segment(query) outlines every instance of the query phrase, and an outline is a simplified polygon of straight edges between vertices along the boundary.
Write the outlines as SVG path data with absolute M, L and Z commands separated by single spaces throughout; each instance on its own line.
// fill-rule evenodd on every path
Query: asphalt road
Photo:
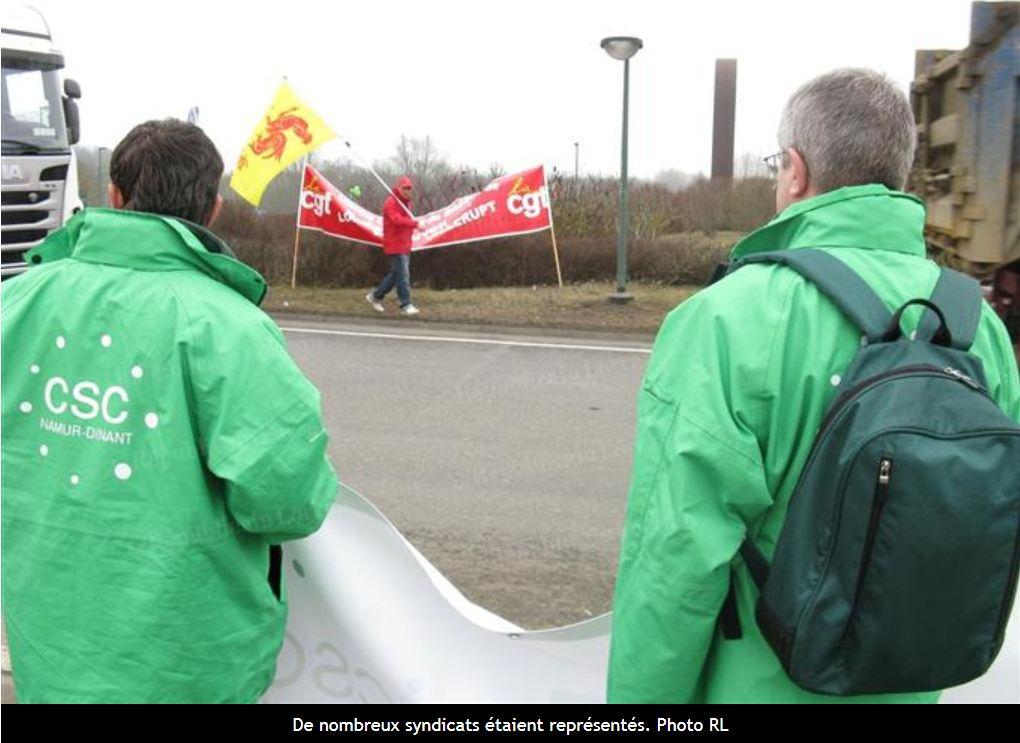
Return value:
M 322 392 L 332 459 L 342 481 L 371 500 L 431 562 L 472 601 L 529 629 L 563 625 L 609 611 L 632 457 L 636 397 L 651 342 L 607 336 L 547 334 L 524 336 L 422 324 L 411 321 L 358 324 L 323 323 L 286 315 L 277 317 L 296 362 Z

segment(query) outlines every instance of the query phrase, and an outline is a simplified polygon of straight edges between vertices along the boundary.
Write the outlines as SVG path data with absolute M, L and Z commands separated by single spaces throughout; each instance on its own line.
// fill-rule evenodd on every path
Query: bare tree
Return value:
M 456 171 L 439 152 L 430 136 L 427 135 L 422 139 L 402 135 L 395 154 L 391 159 L 392 164 L 400 174 L 407 174 L 414 180 L 417 191 L 417 211 L 426 212 L 445 206 L 444 199 L 451 194 L 446 193 L 456 179 Z
M 761 155 L 757 153 L 744 152 L 739 158 L 736 170 L 738 178 L 748 178 L 767 177 L 769 174 Z
M 697 176 L 673 168 L 658 171 L 653 180 L 654 183 L 662 185 L 675 192 L 681 191 L 692 183 Z

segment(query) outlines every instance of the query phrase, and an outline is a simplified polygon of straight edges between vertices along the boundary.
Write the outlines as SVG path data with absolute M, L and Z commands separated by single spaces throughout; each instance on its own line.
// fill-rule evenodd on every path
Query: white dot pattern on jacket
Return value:
M 29 365 L 28 371 L 40 381 L 17 406 L 26 417 L 34 412 L 39 416 L 38 430 L 46 441 L 37 445 L 38 456 L 50 461 L 48 466 L 59 467 L 61 462 L 76 461 L 67 459 L 74 446 L 87 446 L 89 457 L 110 457 L 106 477 L 95 478 L 102 470 L 94 470 L 88 478 L 83 470 L 63 471 L 62 478 L 73 490 L 84 484 L 100 487 L 113 483 L 129 481 L 135 473 L 131 460 L 135 437 L 155 430 L 163 423 L 160 413 L 151 409 L 144 412 L 133 410 L 132 405 L 139 392 L 139 382 L 145 375 L 142 364 L 130 362 L 121 367 L 121 381 L 110 381 L 110 368 L 106 369 L 105 375 L 94 369 L 88 372 L 73 371 L 67 366 L 75 357 L 71 350 L 78 349 L 79 359 L 113 359 L 131 344 L 117 344 L 114 332 L 92 335 L 92 342 L 76 345 L 71 334 L 50 336 L 52 345 L 46 346 L 61 355 L 42 359 Z M 144 428 L 131 426 L 130 421 L 144 424 Z M 93 355 L 82 355 L 88 347 L 97 350 L 86 352 Z

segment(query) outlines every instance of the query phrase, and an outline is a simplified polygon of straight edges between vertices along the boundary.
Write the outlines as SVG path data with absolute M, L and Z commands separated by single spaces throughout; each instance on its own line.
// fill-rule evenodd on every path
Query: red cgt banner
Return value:
M 413 231 L 412 251 L 540 231 L 551 228 L 551 213 L 544 169 L 540 167 L 493 180 L 479 192 L 459 198 L 445 208 L 417 218 L 423 222 L 423 229 Z M 382 246 L 382 218 L 359 205 L 341 192 L 312 167 L 306 165 L 300 202 L 299 226 L 357 242 Z

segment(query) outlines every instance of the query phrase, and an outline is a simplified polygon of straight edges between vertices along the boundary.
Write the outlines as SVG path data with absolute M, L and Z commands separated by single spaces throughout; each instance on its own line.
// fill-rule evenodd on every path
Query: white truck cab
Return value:
M 79 197 L 76 159 L 71 149 L 80 137 L 79 117 L 76 99 L 80 98 L 80 86 L 72 79 L 62 79 L 64 56 L 53 44 L 48 23 L 38 11 L 24 7 L 4 8 L 0 28 L 2 47 L 2 172 L 0 236 L 0 275 L 4 278 L 25 271 L 24 252 L 37 245 L 83 206 Z

